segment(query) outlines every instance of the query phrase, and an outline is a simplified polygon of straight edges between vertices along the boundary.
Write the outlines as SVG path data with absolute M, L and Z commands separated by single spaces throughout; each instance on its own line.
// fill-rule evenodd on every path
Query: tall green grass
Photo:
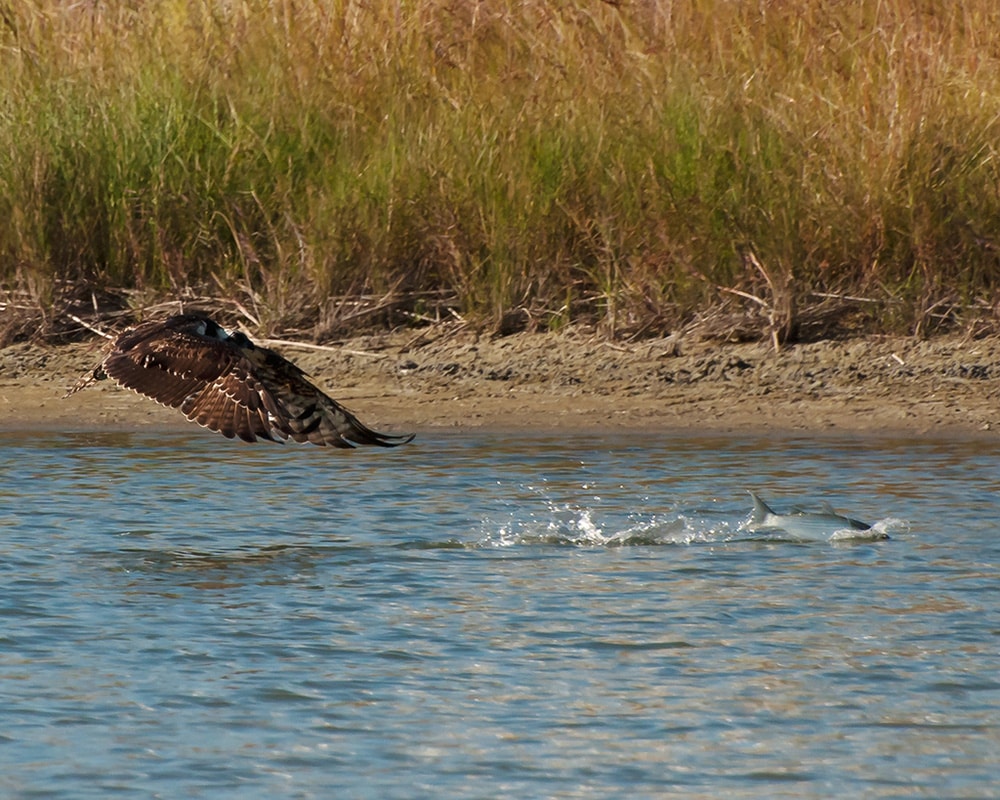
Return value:
M 194 294 L 227 295 L 269 326 L 304 321 L 328 330 L 349 320 L 356 298 L 393 298 L 417 314 L 442 297 L 460 314 L 488 321 L 521 306 L 544 326 L 588 318 L 620 331 L 659 331 L 708 316 L 713 308 L 784 310 L 787 336 L 814 306 L 840 302 L 841 320 L 884 330 L 923 330 L 992 315 L 1000 294 L 1000 11 L 993 2 L 770 3 L 544 0 L 164 0 L 158 3 L 64 3 L 57 0 L 0 1 L 0 282 L 49 314 L 93 295 L 139 306 Z

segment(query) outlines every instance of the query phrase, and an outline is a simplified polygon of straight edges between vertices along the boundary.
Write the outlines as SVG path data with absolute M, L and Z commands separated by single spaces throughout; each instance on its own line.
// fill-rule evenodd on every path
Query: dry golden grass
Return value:
M 847 326 L 920 332 L 994 318 L 1000 269 L 1000 42 L 1000 12 L 992 2 L 775 3 L 428 0 L 365 3 L 328 0 L 175 0 L 138 4 L 25 0 L 0 6 L 0 282 L 52 318 L 68 304 L 98 301 L 141 306 L 192 296 L 219 295 L 266 330 L 293 322 L 324 335 L 363 322 L 394 324 L 455 313 L 489 322 L 521 307 L 530 323 L 554 328 L 584 318 L 620 335 L 660 331 L 706 318 L 756 320 L 749 335 L 816 336 Z

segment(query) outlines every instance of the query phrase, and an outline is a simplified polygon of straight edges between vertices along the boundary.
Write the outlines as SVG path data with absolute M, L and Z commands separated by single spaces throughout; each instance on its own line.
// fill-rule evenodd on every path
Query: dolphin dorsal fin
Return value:
M 747 490 L 753 501 L 753 510 L 751 514 L 751 521 L 754 523 L 761 523 L 769 513 L 773 516 L 774 512 L 753 490 Z

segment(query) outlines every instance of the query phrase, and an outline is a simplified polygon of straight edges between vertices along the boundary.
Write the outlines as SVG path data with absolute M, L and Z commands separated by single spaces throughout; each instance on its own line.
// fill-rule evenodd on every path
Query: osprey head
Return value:
M 176 317 L 177 323 L 176 327 L 182 327 L 191 326 L 187 328 L 197 335 L 227 343 L 242 349 L 254 349 L 255 345 L 246 335 L 239 331 L 230 332 L 210 318 L 197 314 L 190 315 L 180 315 Z

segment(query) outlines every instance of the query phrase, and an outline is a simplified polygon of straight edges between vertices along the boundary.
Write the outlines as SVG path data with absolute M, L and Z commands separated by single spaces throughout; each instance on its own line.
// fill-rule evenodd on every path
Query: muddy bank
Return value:
M 447 325 L 434 328 L 355 337 L 321 350 L 284 343 L 271 345 L 308 371 L 322 388 L 358 413 L 369 424 L 390 431 L 495 427 L 513 429 L 692 429 L 718 431 L 891 432 L 926 435 L 968 435 L 991 438 L 1000 432 L 1000 340 L 872 338 L 791 346 L 776 354 L 768 344 L 721 344 L 709 341 L 660 339 L 628 344 L 608 341 L 584 331 L 490 337 Z M 180 429 L 192 425 L 175 412 L 106 383 L 62 400 L 65 390 L 101 358 L 103 340 L 59 347 L 19 344 L 0 351 L 0 408 L 5 429 L 39 428 L 63 429 L 168 427 Z

